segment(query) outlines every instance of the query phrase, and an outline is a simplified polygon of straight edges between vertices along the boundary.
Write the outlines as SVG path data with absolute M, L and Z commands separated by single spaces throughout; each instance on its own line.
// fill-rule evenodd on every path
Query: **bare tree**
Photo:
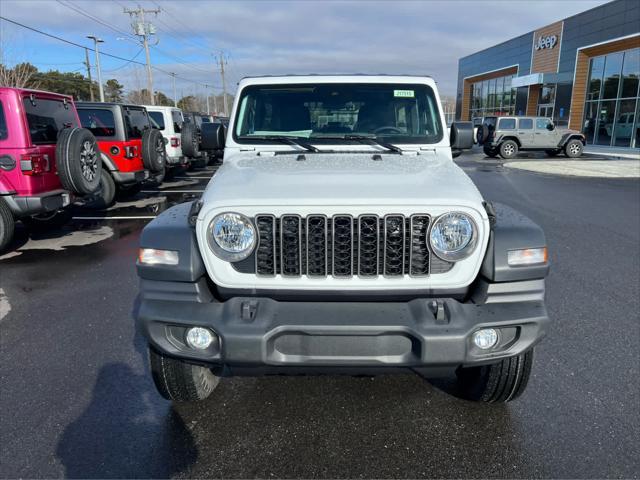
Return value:
M 34 81 L 33 77 L 37 72 L 37 68 L 28 62 L 18 62 L 23 55 L 15 54 L 22 50 L 13 48 L 14 44 L 5 29 L 0 29 L 0 86 L 12 87 L 23 88 L 21 87 L 37 88 L 39 83 Z

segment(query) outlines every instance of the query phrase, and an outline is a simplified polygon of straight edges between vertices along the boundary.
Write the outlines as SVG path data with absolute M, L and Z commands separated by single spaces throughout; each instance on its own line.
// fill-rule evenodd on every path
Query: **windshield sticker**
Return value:
M 394 90 L 394 97 L 414 98 L 415 94 L 414 90 Z

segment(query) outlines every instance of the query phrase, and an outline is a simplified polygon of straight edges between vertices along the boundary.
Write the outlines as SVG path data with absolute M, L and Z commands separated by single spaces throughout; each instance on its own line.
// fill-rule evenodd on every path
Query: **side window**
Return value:
M 125 115 L 125 122 L 127 130 L 127 135 L 128 139 L 137 139 L 142 137 L 144 130 L 150 128 L 151 126 L 145 110 L 133 108 L 127 108 Z
M 546 130 L 548 125 L 552 122 L 547 118 L 539 118 L 537 119 L 536 120 L 536 129 L 539 130 Z
M 154 126 L 160 130 L 164 130 L 165 128 L 164 116 L 162 112 L 148 112 L 151 119 L 155 122 Z
M 58 131 L 66 127 L 77 126 L 77 121 L 74 108 L 70 102 L 65 103 L 61 100 L 45 99 L 35 97 L 33 103 L 29 97 L 24 97 L 23 102 L 32 144 L 54 144 L 57 140 Z
M 513 118 L 502 118 L 504 119 L 500 119 L 498 129 L 501 130 L 515 130 L 516 126 L 516 120 Z
M 517 128 L 524 130 L 528 130 L 533 129 L 533 119 L 527 118 L 523 118 L 518 120 L 519 127 Z
M 2 102 L 0 102 L 0 140 L 5 140 L 8 136 L 8 130 L 6 121 L 3 108 Z
M 111 137 L 115 136 L 115 119 L 112 111 L 101 109 L 90 109 L 80 108 L 78 111 L 82 127 L 89 129 L 96 137 Z
M 181 131 L 182 126 L 184 122 L 181 112 L 177 111 L 172 111 L 171 113 L 174 126 L 174 130 L 176 133 L 180 133 Z

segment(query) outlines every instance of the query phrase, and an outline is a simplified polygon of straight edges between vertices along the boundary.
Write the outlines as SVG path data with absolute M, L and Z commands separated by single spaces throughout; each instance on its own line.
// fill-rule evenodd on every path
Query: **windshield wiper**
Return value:
M 350 134 L 344 134 L 346 135 L 326 136 L 322 136 L 314 137 L 319 139 L 340 140 L 351 140 L 360 142 L 360 143 L 378 146 L 380 146 L 392 152 L 397 153 L 402 153 L 402 149 L 394 145 L 380 140 L 374 135 Z
M 296 137 L 281 136 L 255 135 L 243 135 L 238 138 L 249 140 L 253 139 L 262 140 L 271 140 L 287 144 L 301 147 L 308 151 L 317 153 L 322 151 L 316 147 L 301 140 Z

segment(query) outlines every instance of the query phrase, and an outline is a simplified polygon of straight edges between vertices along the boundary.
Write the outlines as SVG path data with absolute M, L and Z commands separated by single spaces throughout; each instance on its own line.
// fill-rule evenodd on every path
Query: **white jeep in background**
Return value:
M 175 206 L 154 219 L 143 231 L 137 268 L 141 281 L 134 315 L 149 344 L 152 374 L 160 394 L 177 402 L 207 398 L 223 376 L 275 374 L 372 374 L 413 371 L 424 376 L 456 375 L 461 396 L 475 401 L 504 402 L 517 398 L 525 388 L 531 371 L 534 345 L 544 336 L 549 321 L 544 302 L 544 279 L 549 269 L 545 236 L 538 226 L 509 207 L 488 203 L 452 157 L 473 146 L 473 124 L 453 122 L 449 139 L 435 82 L 426 76 L 348 76 L 293 76 L 248 78 L 240 81 L 226 139 L 223 126 L 202 126 L 202 147 L 211 151 L 224 146 L 224 161 L 200 200 Z
M 168 166 L 174 166 L 184 164 L 186 160 L 183 150 L 183 131 L 184 119 L 182 111 L 176 107 L 145 105 L 150 117 L 155 124 L 154 126 L 162 132 L 166 144 L 167 162 Z M 189 137 L 186 141 L 192 141 Z

